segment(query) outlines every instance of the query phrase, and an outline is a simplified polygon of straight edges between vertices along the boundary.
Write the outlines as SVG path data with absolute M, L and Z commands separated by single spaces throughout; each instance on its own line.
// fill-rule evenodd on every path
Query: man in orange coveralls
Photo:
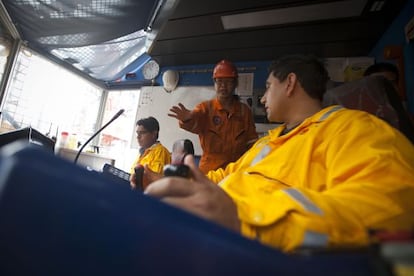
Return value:
M 215 67 L 213 73 L 214 86 L 216 91 L 216 96 L 214 99 L 200 103 L 191 111 L 187 109 L 182 103 L 172 107 L 168 115 L 179 120 L 180 127 L 193 133 L 198 134 L 203 152 L 199 163 L 199 167 L 202 172 L 206 173 L 211 170 L 223 168 L 229 163 L 238 159 L 258 138 L 250 108 L 245 104 L 240 102 L 239 97 L 233 93 L 238 84 L 238 75 L 236 67 L 230 62 L 226 60 L 221 60 Z
M 381 232 L 413 231 L 414 227 L 414 146 L 404 135 L 381 119 L 364 111 L 347 109 L 337 105 L 323 108 L 321 102 L 329 75 L 322 63 L 316 58 L 309 56 L 284 56 L 271 64 L 266 86 L 266 91 L 262 99 L 269 122 L 284 122 L 259 140 L 240 158 L 223 169 L 211 171 L 206 176 L 198 170 L 191 155 L 186 156 L 184 163 L 190 167 L 192 176 L 188 178 L 178 177 L 166 177 L 150 184 L 144 193 L 234 230 L 247 237 L 286 251 L 292 251 L 299 248 L 326 248 L 367 246 Z

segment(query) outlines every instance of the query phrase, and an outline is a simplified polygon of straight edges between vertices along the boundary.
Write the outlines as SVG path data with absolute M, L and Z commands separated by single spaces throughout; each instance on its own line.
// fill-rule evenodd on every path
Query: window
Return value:
M 94 133 L 103 95 L 102 89 L 67 70 L 35 54 L 26 47 L 22 47 L 18 54 L 14 69 L 10 77 L 11 79 L 3 101 L 0 132 L 31 126 L 40 132 L 50 137 L 56 137 L 61 131 L 66 131 L 72 134 L 77 134 L 78 141 L 85 141 Z
M 100 150 L 103 154 L 115 159 L 115 166 L 125 171 L 129 172 L 131 165 L 138 154 L 138 149 L 131 149 L 131 143 L 134 138 L 135 128 L 135 121 L 140 93 L 140 89 L 134 90 L 110 91 L 108 94 L 104 110 L 103 121 L 103 125 L 107 122 L 121 109 L 125 110 L 123 114 L 110 125 L 101 132 L 99 145 Z
M 8 55 L 9 57 L 10 47 L 11 43 L 4 39 L 5 38 L 0 37 L 0 80 L 2 81 L 4 71 L 7 61 Z
M 116 160 L 115 166 L 129 172 L 130 167 L 138 153 L 138 149 L 131 149 L 131 141 L 134 137 L 135 129 L 135 120 L 140 92 L 140 90 L 105 91 L 86 80 L 32 52 L 24 46 L 18 55 L 15 67 L 11 75 L 11 80 L 3 100 L 0 133 L 31 126 L 40 132 L 50 137 L 57 137 L 62 132 L 76 134 L 78 142 L 83 143 L 91 137 L 100 126 L 97 122 L 105 100 L 105 104 L 103 110 L 102 125 L 108 122 L 120 109 L 125 109 L 124 113 L 101 132 L 96 141 L 91 141 L 90 146 L 98 145 L 100 154 Z M 87 146 L 83 151 L 88 151 Z M 95 142 L 99 139 L 99 143 Z

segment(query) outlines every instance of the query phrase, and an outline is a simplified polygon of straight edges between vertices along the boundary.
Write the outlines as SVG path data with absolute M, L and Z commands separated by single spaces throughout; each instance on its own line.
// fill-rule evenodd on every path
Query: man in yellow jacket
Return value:
M 145 193 L 241 233 L 245 236 L 285 251 L 290 251 L 300 248 L 358 247 L 368 245 L 372 240 L 371 233 L 378 231 L 411 231 L 414 227 L 414 147 L 406 137 L 382 120 L 363 111 L 350 110 L 337 106 L 322 108 L 321 102 L 328 78 L 327 70 L 316 58 L 294 55 L 283 57 L 272 63 L 266 85 L 266 92 L 262 99 L 269 121 L 284 123 L 256 142 L 251 149 L 235 162 L 230 164 L 224 169 L 209 172 L 206 177 L 197 169 L 191 156 L 186 156 L 185 163 L 191 167 L 192 179 L 165 178 L 153 183 L 146 189 Z
M 135 174 L 134 169 L 139 166 L 146 166 L 150 170 L 156 173 L 161 174 L 163 170 L 164 166 L 171 163 L 171 156 L 169 151 L 158 141 L 159 133 L 159 122 L 155 118 L 150 116 L 150 117 L 141 119 L 137 121 L 136 126 L 136 130 L 137 140 L 140 147 L 139 152 L 140 153 L 132 165 L 130 171 L 130 184 L 132 188 L 136 188 L 137 183 L 135 183 Z M 142 188 L 146 188 L 151 181 L 144 174 L 142 181 Z

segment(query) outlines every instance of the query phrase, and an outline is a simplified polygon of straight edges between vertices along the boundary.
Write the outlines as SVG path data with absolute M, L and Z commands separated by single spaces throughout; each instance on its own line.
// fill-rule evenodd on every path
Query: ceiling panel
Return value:
M 344 0 L 340 1 L 326 0 L 177 0 L 109 0 L 105 1 L 87 0 L 2 0 L 23 41 L 31 48 L 79 73 L 104 82 L 116 81 L 127 73 L 141 67 L 148 59 L 146 54 L 157 60 L 161 66 L 174 66 L 204 64 L 213 64 L 224 58 L 239 62 L 248 61 L 268 61 L 280 55 L 294 53 L 312 53 L 321 57 L 367 56 L 393 20 L 400 13 L 407 1 L 403 0 Z M 273 25 L 257 26 L 258 18 L 248 19 L 255 27 L 238 28 L 229 30 L 223 28 L 222 17 L 264 11 L 266 15 L 271 11 L 277 16 L 290 22 Z M 355 16 L 338 18 L 334 7 L 337 3 L 341 5 L 339 12 L 356 10 L 360 12 Z M 308 14 L 313 12 L 312 21 L 302 21 Z M 327 14 L 336 16 L 332 19 L 325 19 Z M 148 53 L 142 53 L 143 49 L 148 49 Z M 154 24 L 150 27 L 152 18 Z M 145 59 L 139 58 L 145 55 Z
M 311 53 L 324 57 L 361 56 L 366 56 L 375 45 L 386 29 L 403 8 L 406 1 L 393 1 L 389 0 L 381 1 L 348 0 L 344 1 L 263 1 L 241 0 L 222 1 L 216 0 L 204 1 L 180 0 L 168 21 L 161 30 L 155 40 L 149 54 L 163 66 L 173 66 L 208 63 L 213 64 L 224 57 L 236 61 L 251 61 L 270 60 L 282 54 L 299 53 Z M 356 16 L 330 19 L 319 19 L 309 22 L 296 22 L 284 24 L 228 30 L 224 30 L 220 17 L 241 13 L 278 9 L 284 9 L 312 5 L 330 5 L 338 2 L 342 5 L 352 5 L 360 5 L 361 1 L 366 3 L 361 13 Z M 326 17 L 326 12 L 334 12 L 320 8 L 320 17 Z M 371 11 L 372 5 L 383 7 L 378 11 Z M 289 13 L 283 17 L 289 18 Z

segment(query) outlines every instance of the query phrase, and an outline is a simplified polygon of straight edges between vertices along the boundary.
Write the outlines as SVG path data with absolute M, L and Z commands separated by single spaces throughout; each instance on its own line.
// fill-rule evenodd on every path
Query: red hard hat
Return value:
M 227 60 L 221 60 L 215 67 L 213 71 L 213 78 L 237 78 L 238 76 L 237 69 L 232 62 L 231 62 Z

